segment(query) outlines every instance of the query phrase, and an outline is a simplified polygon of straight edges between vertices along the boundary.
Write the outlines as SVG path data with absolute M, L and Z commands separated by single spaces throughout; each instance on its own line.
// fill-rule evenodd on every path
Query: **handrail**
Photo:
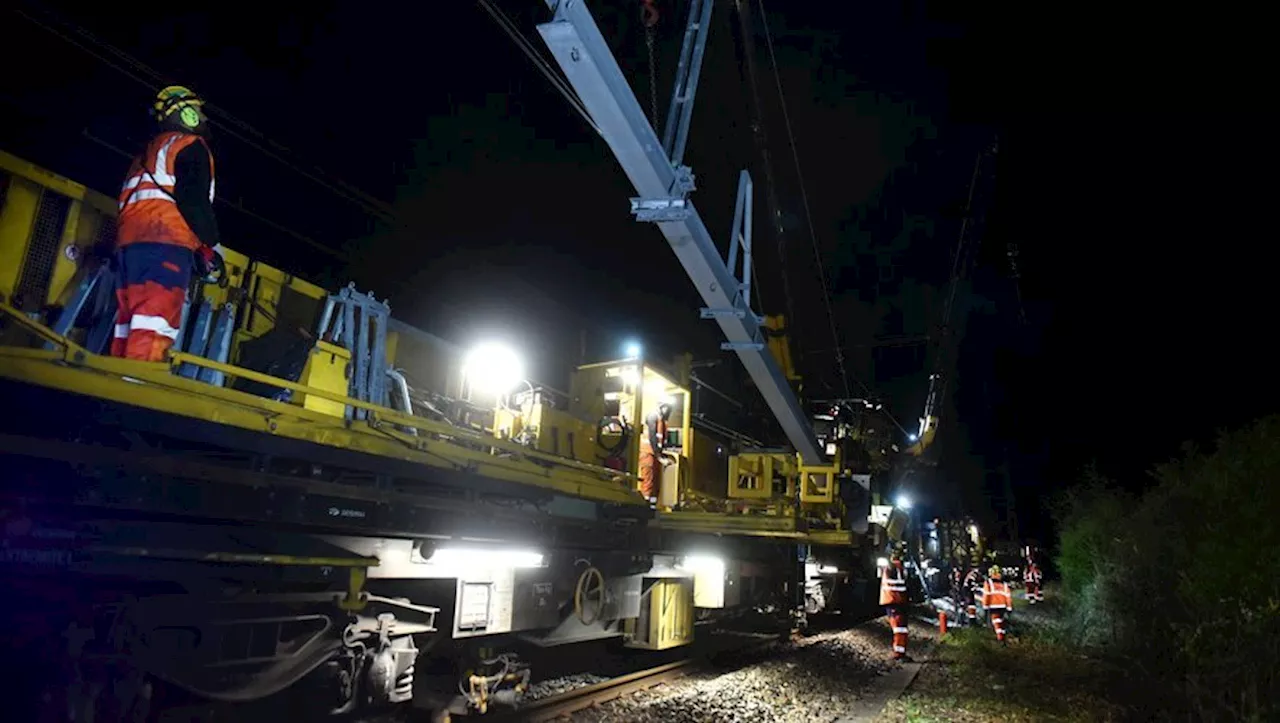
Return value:
M 230 364 L 215 361 L 184 352 L 174 352 L 165 364 L 115 359 L 111 362 L 138 365 L 140 369 L 175 369 L 185 363 L 219 371 L 225 374 L 367 410 L 377 417 L 366 422 L 371 429 L 378 429 L 380 421 L 420 430 L 447 440 L 463 440 L 540 463 L 576 470 L 600 478 L 624 483 L 633 479 L 632 475 L 602 466 L 587 463 L 531 449 L 503 439 L 486 435 L 480 432 L 402 413 L 390 408 Z M 67 363 L 79 366 L 95 366 L 88 363 L 94 358 L 105 359 L 62 336 L 5 302 L 0 300 L 0 314 L 13 320 L 29 331 L 63 349 L 59 357 Z M 397 438 L 419 449 L 425 448 L 427 440 L 423 438 Z M 210 386 L 228 394 L 244 395 L 257 400 L 262 398 L 246 392 Z M 189 383 L 181 386 L 183 391 L 192 391 L 191 385 L 202 385 L 173 375 L 174 387 L 179 386 L 178 379 Z M 99 371 L 118 373 L 97 364 Z M 148 379 L 165 384 L 166 379 Z

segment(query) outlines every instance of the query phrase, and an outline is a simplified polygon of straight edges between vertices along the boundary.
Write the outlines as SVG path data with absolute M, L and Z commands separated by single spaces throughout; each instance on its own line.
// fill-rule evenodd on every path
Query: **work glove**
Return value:
M 215 274 L 219 286 L 224 287 L 228 284 L 228 280 L 224 262 L 220 254 L 207 245 L 201 245 L 195 251 L 195 264 L 198 275 L 206 279 Z

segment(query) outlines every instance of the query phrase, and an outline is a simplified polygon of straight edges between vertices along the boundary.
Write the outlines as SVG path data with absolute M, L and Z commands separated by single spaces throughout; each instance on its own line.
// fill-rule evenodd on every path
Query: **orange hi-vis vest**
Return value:
M 1042 581 L 1042 574 L 1038 566 L 1033 563 L 1028 566 L 1024 574 L 1024 582 L 1038 584 Z
M 905 571 L 900 565 L 891 565 L 885 569 L 881 579 L 880 598 L 879 604 L 887 606 L 902 605 L 907 604 L 907 585 Z
M 175 244 L 194 250 L 203 244 L 189 226 L 178 208 L 174 193 L 178 177 L 174 174 L 174 162 L 180 152 L 194 143 L 205 143 L 198 135 L 178 132 L 164 132 L 152 139 L 141 156 L 135 158 L 118 197 L 117 248 L 140 242 Z M 210 202 L 214 197 L 213 158 L 210 152 Z
M 657 419 L 655 434 L 660 444 L 664 444 L 668 433 L 669 427 L 667 422 L 659 415 Z M 650 439 L 648 433 L 642 435 L 641 440 L 641 446 L 647 449 L 651 449 Z
M 1001 581 L 988 580 L 984 583 L 982 597 L 982 604 L 985 609 L 1012 610 L 1012 596 L 1008 584 Z

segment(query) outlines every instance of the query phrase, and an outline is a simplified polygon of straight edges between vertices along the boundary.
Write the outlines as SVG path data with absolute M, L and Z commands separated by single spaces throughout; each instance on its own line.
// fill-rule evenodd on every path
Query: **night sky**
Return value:
M 1275 410 L 1271 259 L 1276 115 L 1249 80 L 1259 66 L 1247 19 L 1116 15 L 1114 10 L 986 4 L 981 13 L 949 3 L 771 2 L 752 5 L 755 70 L 783 222 L 782 243 L 768 223 L 755 226 L 760 301 L 769 314 L 796 310 L 792 330 L 810 399 L 845 395 L 815 261 L 814 240 L 829 283 L 850 389 L 880 395 L 905 427 L 914 427 L 939 345 L 922 339 L 956 338 L 960 344 L 942 430 L 939 467 L 918 494 L 926 508 L 965 504 L 994 520 L 1009 476 L 1024 534 L 1045 534 L 1041 497 L 1075 478 L 1088 460 L 1136 488 L 1150 464 L 1177 454 L 1183 440 L 1211 441 L 1214 431 Z M 523 344 L 538 379 L 562 387 L 586 337 L 589 358 L 608 357 L 633 335 L 662 356 L 686 350 L 725 362 L 708 374 L 729 389 L 742 386 L 736 361 L 718 352 L 718 327 L 698 319 L 699 299 L 658 231 L 628 216 L 629 184 L 604 144 L 477 2 L 426 3 L 372 12 L 366 4 L 315 2 L 304 10 L 152 4 L 22 3 L 0 16 L 0 46 L 24 56 L 3 75 L 2 148 L 113 195 L 129 159 L 150 132 L 145 113 L 151 92 L 168 81 L 192 86 L 212 104 L 224 243 L 329 286 L 350 281 L 391 299 L 395 316 L 462 343 L 493 333 Z M 717 3 L 686 161 L 698 176 L 698 208 L 722 244 L 727 235 L 738 168 L 750 167 L 757 185 L 757 219 L 767 219 L 762 155 L 749 126 L 750 93 L 738 15 L 730 3 Z M 960 285 L 950 336 L 938 332 L 970 176 L 977 153 L 998 136 L 999 154 L 971 264 Z M 593 2 L 596 18 L 647 109 L 650 79 L 639 2 Z M 660 115 L 664 113 L 688 4 L 657 0 L 656 59 Z M 534 26 L 548 17 L 544 3 L 496 3 L 552 66 Z M 802 171 L 814 236 L 787 134 L 788 119 Z M 1012 242 L 1020 252 L 1016 282 L 1005 254 Z

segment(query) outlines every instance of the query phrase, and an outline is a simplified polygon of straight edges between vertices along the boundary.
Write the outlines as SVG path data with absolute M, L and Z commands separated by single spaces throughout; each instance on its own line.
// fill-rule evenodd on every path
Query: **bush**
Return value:
M 1272 720 L 1280 718 L 1280 565 L 1276 555 L 1280 538 L 1280 416 L 1264 419 L 1242 430 L 1221 435 L 1212 454 L 1189 449 L 1183 458 L 1154 468 L 1154 485 L 1142 496 L 1130 496 L 1090 469 L 1081 484 L 1058 500 L 1054 510 L 1060 529 L 1058 565 L 1075 641 L 1086 646 L 1103 646 L 1123 656 L 1136 670 L 1162 686 L 1169 714 L 1190 715 L 1201 720 Z

